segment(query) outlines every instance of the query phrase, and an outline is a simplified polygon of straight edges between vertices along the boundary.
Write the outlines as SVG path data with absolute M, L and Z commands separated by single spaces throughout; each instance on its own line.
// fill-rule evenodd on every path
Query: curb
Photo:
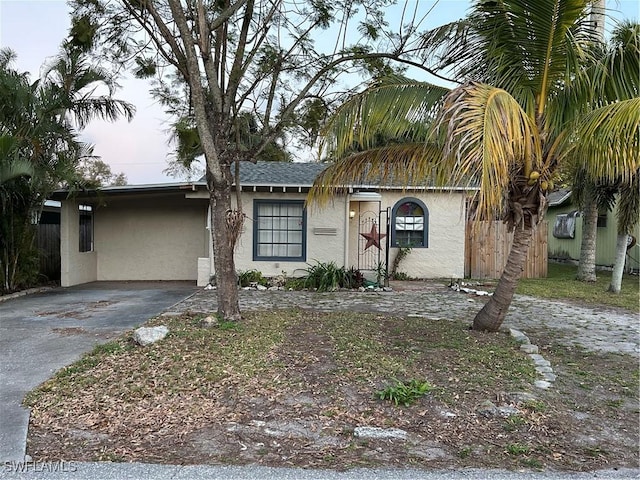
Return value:
M 518 330 L 509 328 L 509 333 L 514 340 L 520 344 L 520 350 L 529 355 L 534 364 L 536 370 L 543 378 L 534 382 L 534 386 L 540 389 L 546 390 L 550 388 L 557 377 L 553 370 L 549 361 L 539 354 L 539 349 L 537 345 L 531 344 L 530 339 L 522 332 Z
M 57 288 L 60 288 L 57 286 L 46 286 L 44 287 L 36 287 L 9 294 L 0 296 L 0 303 L 7 301 L 24 296 L 43 292 Z

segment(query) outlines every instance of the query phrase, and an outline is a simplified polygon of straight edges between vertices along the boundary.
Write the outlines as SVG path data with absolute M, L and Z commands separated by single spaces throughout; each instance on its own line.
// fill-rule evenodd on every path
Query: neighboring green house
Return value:
M 582 223 L 581 212 L 572 200 L 571 191 L 565 188 L 548 195 L 549 207 L 546 216 L 548 223 L 548 259 L 579 260 L 580 254 L 582 231 Z M 615 207 L 613 211 L 603 212 L 598 216 L 598 228 L 596 244 L 596 265 L 603 267 L 612 267 L 614 263 L 617 235 L 617 227 Z M 632 270 L 637 272 L 640 268 L 640 245 L 636 242 L 640 235 L 640 229 L 637 225 L 633 233 L 633 246 L 628 249 L 625 270 Z

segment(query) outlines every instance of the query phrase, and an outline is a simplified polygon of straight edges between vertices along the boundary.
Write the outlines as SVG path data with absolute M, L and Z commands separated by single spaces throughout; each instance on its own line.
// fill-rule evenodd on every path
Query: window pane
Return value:
M 259 217 L 258 222 L 258 229 L 263 230 L 269 229 L 269 230 L 273 228 L 273 219 L 270 217 Z
M 259 244 L 258 247 L 258 256 L 270 257 L 273 256 L 273 246 L 269 244 Z
M 279 217 L 273 219 L 273 228 L 275 229 L 279 229 L 286 230 L 287 228 L 287 218 L 283 218 Z
M 288 243 L 296 243 L 301 245 L 302 243 L 302 231 L 291 231 L 289 232 L 288 233 Z
M 290 257 L 301 257 L 302 255 L 302 245 L 289 245 L 288 248 L 287 256 Z
M 273 215 L 273 206 L 270 204 L 260 204 L 258 210 L 258 215 L 261 216 L 269 216 Z
M 286 243 L 287 241 L 287 232 L 285 231 L 274 231 L 273 234 L 273 243 Z
M 258 234 L 258 243 L 272 243 L 273 239 L 273 232 L 271 231 L 259 231 Z
M 300 217 L 289 217 L 287 220 L 287 228 L 290 230 L 296 230 L 301 229 L 302 221 Z
M 298 204 L 290 204 L 288 205 L 287 214 L 289 216 L 296 216 L 301 217 L 302 215 L 302 205 Z

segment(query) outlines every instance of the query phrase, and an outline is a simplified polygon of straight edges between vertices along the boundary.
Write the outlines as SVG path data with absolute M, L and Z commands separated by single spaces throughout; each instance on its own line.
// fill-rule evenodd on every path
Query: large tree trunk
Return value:
M 533 232 L 533 228 L 529 225 L 522 225 L 515 228 L 513 242 L 503 273 L 493 294 L 485 305 L 475 317 L 473 323 L 473 330 L 496 332 L 499 329 L 504 320 L 516 289 L 518 280 L 524 270 L 527 256 Z
M 214 264 L 217 289 L 218 316 L 225 321 L 237 321 L 241 320 L 234 256 L 235 239 L 232 232 L 229 228 L 227 219 L 232 211 L 231 202 L 231 178 L 229 166 L 223 167 L 225 180 L 221 182 L 214 182 L 213 188 L 210 187 L 210 196 L 211 216 Z
M 596 282 L 596 271 L 595 267 L 598 209 L 594 198 L 590 194 L 586 200 L 582 213 L 582 233 L 580 257 L 577 275 L 577 280 L 585 282 Z
M 620 294 L 621 288 L 622 280 L 626 258 L 627 247 L 628 243 L 628 234 L 618 234 L 617 238 L 615 262 L 611 278 L 611 282 L 608 291 L 616 294 Z

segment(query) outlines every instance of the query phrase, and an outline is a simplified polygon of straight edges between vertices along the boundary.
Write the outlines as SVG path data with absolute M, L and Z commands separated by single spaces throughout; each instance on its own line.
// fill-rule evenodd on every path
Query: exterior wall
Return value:
M 389 208 L 389 212 L 397 202 L 405 198 L 416 198 L 422 201 L 429 211 L 428 240 L 428 248 L 413 248 L 409 254 L 400 264 L 398 270 L 413 278 L 464 278 L 465 226 L 465 194 L 457 192 L 436 193 L 432 192 L 421 193 L 406 191 L 408 192 L 384 192 L 382 200 L 382 209 Z M 399 249 L 391 246 L 389 264 L 393 265 L 393 260 Z
M 79 205 L 74 199 L 61 202 L 60 233 L 61 273 L 61 286 L 66 287 L 79 284 L 91 282 L 97 280 L 97 255 L 95 251 L 89 252 L 80 252 L 79 239 L 80 228 L 79 225 Z
M 548 222 L 548 250 L 549 258 L 564 258 L 579 261 L 580 255 L 582 232 L 582 217 L 576 217 L 575 237 L 571 239 L 561 239 L 553 237 L 553 227 L 555 223 L 556 215 L 572 212 L 577 209 L 575 205 L 568 203 L 559 207 L 550 207 L 546 215 Z M 613 211 L 607 212 L 607 227 L 598 227 L 596 242 L 596 265 L 610 267 L 614 265 L 617 234 L 615 206 Z M 637 270 L 640 266 L 640 245 L 637 244 L 628 251 L 626 267 Z M 640 225 L 637 225 L 632 234 L 640 241 Z
M 198 276 L 198 258 L 208 256 L 206 221 L 207 204 L 201 200 L 184 198 L 184 196 L 159 196 L 150 198 L 139 195 L 125 199 L 107 198 L 106 205 L 97 207 L 95 211 L 95 248 L 98 258 L 97 280 L 196 280 Z
M 378 211 L 378 202 L 352 202 L 345 196 L 337 197 L 325 207 L 311 206 L 307 208 L 307 238 L 306 261 L 253 261 L 253 199 L 278 200 L 306 200 L 306 194 L 243 192 L 243 210 L 247 216 L 242 235 L 238 242 L 235 257 L 236 269 L 240 271 L 255 269 L 267 276 L 276 276 L 285 272 L 287 276 L 303 276 L 309 265 L 318 262 L 334 262 L 337 266 L 357 267 L 358 216 L 349 219 L 349 209 Z M 396 202 L 409 197 L 417 198 L 424 202 L 429 211 L 429 236 L 427 248 L 414 248 L 400 265 L 398 271 L 415 278 L 462 278 L 464 274 L 465 228 L 465 193 L 444 193 L 384 192 L 380 208 L 391 211 Z M 204 287 L 215 272 L 212 258 L 199 258 L 198 285 Z M 399 249 L 391 247 L 389 258 L 390 266 Z M 380 229 L 384 233 L 384 215 Z M 380 259 L 384 261 L 384 251 Z M 209 261 L 209 270 L 205 267 Z
M 235 257 L 237 271 L 254 269 L 258 270 L 266 276 L 275 276 L 286 272 L 286 276 L 303 276 L 305 269 L 316 261 L 321 262 L 334 262 L 339 266 L 345 265 L 344 250 L 347 215 L 344 197 L 335 199 L 327 208 L 320 209 L 314 205 L 307 208 L 306 217 L 307 224 L 306 233 L 306 261 L 253 261 L 253 222 L 249 219 L 254 219 L 253 201 L 257 199 L 272 200 L 305 200 L 307 195 L 299 193 L 252 193 L 244 192 L 242 198 L 244 211 L 248 218 L 245 222 L 242 236 L 238 242 Z

